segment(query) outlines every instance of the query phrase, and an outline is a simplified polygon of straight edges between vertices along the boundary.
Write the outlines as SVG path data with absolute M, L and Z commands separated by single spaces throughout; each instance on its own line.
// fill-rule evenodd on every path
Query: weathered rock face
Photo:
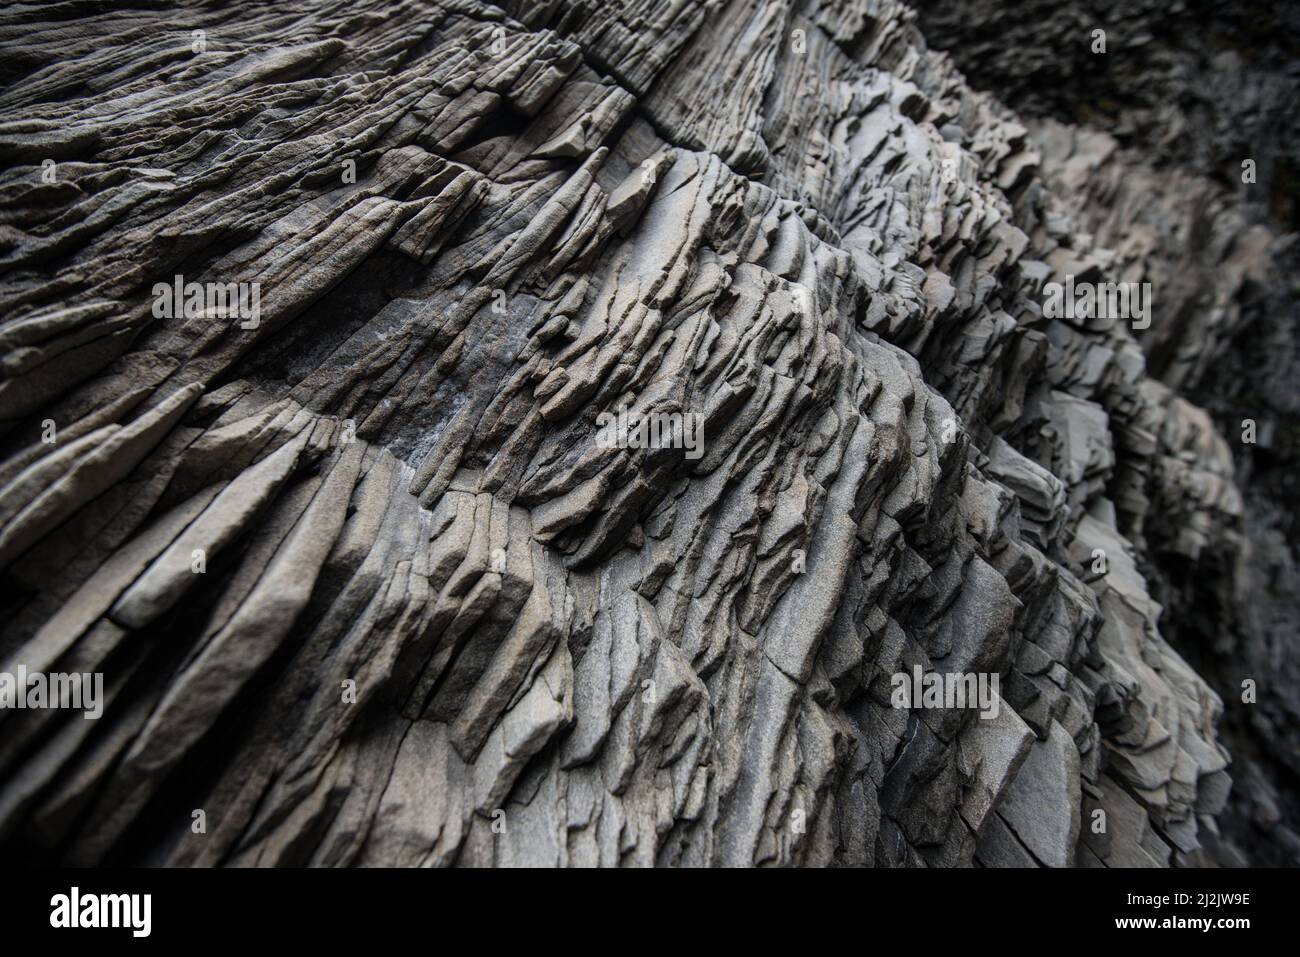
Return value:
M 72 6 L 0 12 L 0 250 L 3 362 L 0 384 L 0 560 L 5 615 L 0 670 L 104 675 L 101 719 L 62 709 L 0 710 L 0 839 L 9 854 L 42 860 L 210 865 L 1158 865 L 1238 860 L 1214 823 L 1230 788 L 1219 696 L 1167 639 L 1174 576 L 1239 561 L 1251 533 L 1226 439 L 1167 368 L 1200 368 L 1185 338 L 1155 379 L 1145 337 L 1175 341 L 1158 289 L 1149 329 L 1116 317 L 1068 318 L 1043 308 L 1049 282 L 1135 279 L 1143 255 L 1093 223 L 1088 188 L 1110 174 L 1086 136 L 1027 125 L 927 45 L 908 7 L 885 2 L 449 2 L 232 4 L 188 13 Z M 897 699 L 895 676 L 915 671 L 979 678 L 986 708 Z M 676 416 L 674 441 L 610 441 L 609 414 Z M 1223 322 L 1193 309 L 1207 338 Z M 1248 287 L 1249 255 L 1228 254 Z
M 1294 107 L 1300 86 L 1300 8 L 1202 2 L 1112 4 L 1101 0 L 1067 0 L 1026 10 L 1024 3 L 923 1 L 918 8 L 927 38 L 952 53 L 973 84 L 994 91 L 1021 112 L 1041 153 L 1040 173 L 1098 244 L 1114 252 L 1113 271 L 1150 280 L 1160 296 L 1152 327 L 1138 336 L 1150 373 L 1210 416 L 1175 399 L 1178 411 L 1161 419 L 1169 454 L 1157 459 L 1157 502 L 1150 519 L 1128 527 L 1164 612 L 1160 629 L 1222 695 L 1227 706 L 1220 735 L 1235 756 L 1237 782 L 1221 824 L 1236 846 L 1223 857 L 1272 864 L 1300 864 L 1300 808 L 1295 769 L 1300 763 L 1300 664 L 1294 651 L 1300 628 L 1298 529 L 1300 449 L 1300 312 L 1295 281 L 1300 259 L 1292 234 L 1300 223 L 1300 186 L 1295 149 L 1300 120 Z M 1257 701 L 1242 702 L 1245 680 L 1260 684 Z M 1096 54 L 1098 29 L 1106 31 L 1107 54 Z M 1061 124 L 1076 117 L 1087 130 Z

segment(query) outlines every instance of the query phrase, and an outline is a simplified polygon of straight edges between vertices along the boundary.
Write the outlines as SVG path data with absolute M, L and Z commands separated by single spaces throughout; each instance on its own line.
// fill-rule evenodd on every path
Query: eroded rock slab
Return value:
M 106 675 L 103 718 L 53 710 L 0 712 L 0 842 L 29 859 L 198 865 L 1154 865 L 1191 859 L 1226 797 L 1227 755 L 1215 736 L 1221 700 L 1164 638 L 1145 573 L 1150 524 L 1178 522 L 1180 548 L 1193 555 L 1242 514 L 1230 471 L 1180 453 L 1208 437 L 1195 406 L 1152 379 L 1131 326 L 1046 316 L 1042 286 L 1069 273 L 1104 278 L 1114 263 L 1040 171 L 1043 155 L 1012 111 L 968 86 L 947 55 L 929 49 L 910 10 L 894 2 L 563 3 L 381 2 L 209 6 L 193 13 L 88 9 L 52 22 L 34 6 L 0 13 L 2 326 L 0 548 L 6 607 L 0 667 Z M 990 709 L 893 701 L 894 676 L 918 669 L 997 682 Z M 607 442 L 601 429 L 619 414 L 689 417 L 699 442 Z M 229 284 L 235 309 L 159 303 L 188 283 Z M 1116 830 L 1090 829 L 1094 809 Z

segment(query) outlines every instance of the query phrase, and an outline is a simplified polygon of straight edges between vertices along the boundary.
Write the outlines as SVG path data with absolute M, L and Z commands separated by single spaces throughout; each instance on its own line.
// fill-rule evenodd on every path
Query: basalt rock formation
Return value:
M 90 864 L 387 866 L 600 865 L 1152 866 L 1243 862 L 1252 852 L 1218 825 L 1234 777 L 1259 759 L 1226 746 L 1219 726 L 1230 684 L 1201 635 L 1205 576 L 1227 616 L 1265 586 L 1282 606 L 1295 536 L 1242 498 L 1239 450 L 1192 390 L 1260 304 L 1287 241 L 1217 194 L 1210 228 L 1152 158 L 1139 180 L 1110 133 L 1017 114 L 928 44 L 911 8 L 890 0 L 505 0 L 314 0 L 106 6 L 75 2 L 0 10 L 0 672 L 103 674 L 102 717 L 56 708 L 0 710 L 0 844 L 10 858 Z M 1114 315 L 1063 317 L 1044 309 L 1044 287 L 1065 278 L 1154 282 L 1150 327 Z M 995 708 L 897 704 L 894 676 L 915 671 L 988 678 Z M 701 446 L 603 442 L 601 424 L 621 410 L 700 422 Z M 1276 698 L 1264 713 L 1289 735 L 1296 713 Z M 1262 689 L 1293 663 L 1284 640 L 1273 672 L 1250 672 Z M 1193 263 L 1214 264 L 1208 286 L 1181 274 Z
M 1234 755 L 1236 785 L 1219 823 L 1236 846 L 1219 856 L 1234 862 L 1300 865 L 1300 672 L 1294 648 L 1300 629 L 1300 533 L 1295 517 L 1300 507 L 1300 359 L 1299 254 L 1292 235 L 1300 225 L 1300 169 L 1293 145 L 1300 136 L 1300 9 L 1202 0 L 1163 4 L 1076 0 L 1047 4 L 924 0 L 918 8 L 926 38 L 950 51 L 973 84 L 994 91 L 1020 113 L 1041 151 L 1040 173 L 1099 244 L 1116 252 L 1119 270 L 1151 279 L 1160 296 L 1152 328 L 1138 336 L 1149 374 L 1208 413 L 1195 427 L 1207 439 L 1216 431 L 1227 443 L 1198 441 L 1167 474 L 1176 481 L 1227 483 L 1240 490 L 1242 523 L 1223 512 L 1177 509 L 1148 522 L 1142 566 L 1164 611 L 1160 630 L 1224 698 L 1220 737 Z M 1246 679 L 1268 689 L 1249 703 L 1241 700 Z M 1106 31 L 1107 53 L 1095 54 L 1094 31 Z M 1240 440 L 1253 427 L 1254 442 Z

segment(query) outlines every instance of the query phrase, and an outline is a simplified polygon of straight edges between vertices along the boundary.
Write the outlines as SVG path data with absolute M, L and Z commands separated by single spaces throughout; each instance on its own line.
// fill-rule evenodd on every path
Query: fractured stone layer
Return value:
M 909 9 L 890 0 L 732 0 L 722 3 L 306 1 L 185 11 L 69 8 L 55 21 L 33 6 L 0 13 L 0 223 L 3 377 L 0 381 L 0 569 L 6 581 L 0 668 L 105 674 L 105 717 L 93 722 L 60 710 L 0 712 L 0 844 L 35 860 L 183 865 L 611 865 L 1148 866 L 1198 862 L 1228 790 L 1228 755 L 1215 735 L 1222 701 L 1164 638 L 1145 566 L 1149 525 L 1165 523 L 1190 553 L 1243 515 L 1230 468 L 1183 451 L 1216 440 L 1198 408 L 1149 375 L 1138 335 L 1122 321 L 1045 317 L 1040 291 L 1050 280 L 1123 278 L 1048 176 L 1029 128 L 926 44 Z M 968 708 L 892 707 L 891 676 L 922 671 L 997 675 L 1000 706 L 991 720 Z M 598 442 L 600 417 L 620 411 L 700 416 L 704 454 Z M 257 284 L 258 316 L 176 308 L 159 318 L 155 284 Z

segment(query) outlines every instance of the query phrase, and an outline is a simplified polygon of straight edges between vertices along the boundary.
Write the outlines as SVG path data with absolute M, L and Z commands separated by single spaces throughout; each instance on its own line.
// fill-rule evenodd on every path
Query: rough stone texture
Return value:
M 1300 305 L 1300 251 L 1293 238 L 1300 221 L 1300 166 L 1294 145 L 1300 136 L 1300 7 L 1249 3 L 1070 0 L 1054 3 L 924 0 L 918 8 L 927 38 L 951 52 L 974 85 L 993 91 L 1020 111 L 1040 152 L 1042 177 L 1096 243 L 1114 253 L 1112 271 L 1153 282 L 1158 299 L 1152 328 L 1139 335 L 1149 373 L 1166 386 L 1143 384 L 1157 407 L 1169 410 L 1149 421 L 1165 450 L 1155 460 L 1151 517 L 1133 513 L 1126 525 L 1161 607 L 1161 631 L 1222 696 L 1226 706 L 1220 736 L 1234 755 L 1238 784 L 1219 823 L 1234 846 L 1220 849 L 1221 859 L 1276 865 L 1300 865 L 1300 663 L 1295 652 L 1300 626 L 1300 533 L 1295 517 L 1300 507 Z M 1242 703 L 1242 681 L 1258 683 L 1258 701 Z M 1093 30 L 1106 30 L 1107 53 L 1093 54 Z M 1246 418 L 1257 425 L 1255 444 L 1241 441 Z M 1244 182 L 1244 161 L 1253 162 L 1254 182 Z
M 0 670 L 103 671 L 108 702 L 99 722 L 65 711 L 0 711 L 0 846 L 29 860 L 187 865 L 614 865 L 1146 866 L 1240 860 L 1214 821 L 1228 797 L 1229 755 L 1217 734 L 1222 698 L 1189 664 L 1187 578 L 1239 566 L 1253 532 L 1230 448 L 1188 390 L 1206 360 L 1163 319 L 1137 335 L 1123 321 L 1047 319 L 1040 290 L 1055 277 L 1125 278 L 1214 254 L 1219 307 L 1170 291 L 1206 344 L 1228 341 L 1255 273 L 1243 226 L 1219 252 L 1189 252 L 1153 202 L 1118 203 L 1107 134 L 1023 121 L 926 44 L 911 9 L 890 0 L 332 2 L 17 7 L 0 11 L 0 343 L 0 572 L 4 577 Z M 916 667 L 999 676 L 999 713 L 890 706 L 891 675 Z M 705 454 L 602 446 L 596 417 L 619 408 L 703 415 Z M 155 318 L 153 284 L 186 280 L 260 283 L 257 328 L 212 315 Z M 1262 560 L 1291 570 L 1289 530 Z

